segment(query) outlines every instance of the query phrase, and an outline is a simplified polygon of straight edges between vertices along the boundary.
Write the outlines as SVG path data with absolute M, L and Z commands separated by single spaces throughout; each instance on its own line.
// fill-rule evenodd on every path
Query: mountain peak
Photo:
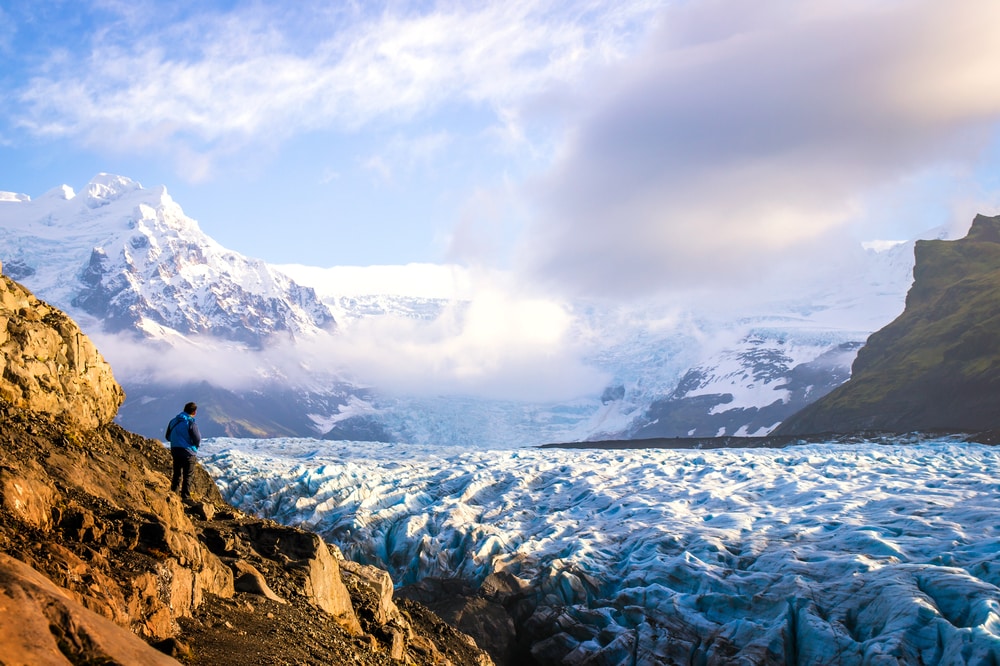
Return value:
M 1000 215 L 991 217 L 980 214 L 975 217 L 969 232 L 967 238 L 975 241 L 1000 243 Z
M 89 182 L 85 189 L 86 202 L 89 207 L 96 208 L 107 204 L 131 192 L 143 189 L 141 184 L 126 177 L 105 173 L 99 173 Z
M 310 334 L 335 326 L 331 312 L 314 294 L 261 262 L 227 250 L 207 236 L 160 185 L 148 190 L 130 178 L 101 172 L 88 183 L 78 201 L 69 187 L 57 188 L 36 201 L 22 200 L 20 205 L 5 205 L 0 230 L 0 256 L 15 277 L 29 281 L 42 297 L 79 315 L 87 314 L 101 321 L 105 331 L 135 330 L 146 334 L 160 326 L 185 334 L 197 333 L 258 346 L 274 334 Z
M 73 199 L 76 197 L 76 193 L 72 187 L 64 184 L 46 192 L 38 199 L 43 200 L 63 200 L 68 201 Z

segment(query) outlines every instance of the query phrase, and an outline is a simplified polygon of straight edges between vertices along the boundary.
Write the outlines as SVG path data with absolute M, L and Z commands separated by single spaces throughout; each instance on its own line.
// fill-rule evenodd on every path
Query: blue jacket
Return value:
M 172 419 L 168 425 L 165 436 L 166 439 L 170 442 L 171 448 L 181 448 L 186 449 L 192 453 L 196 452 L 200 444 L 201 438 L 199 430 L 194 417 L 182 412 Z

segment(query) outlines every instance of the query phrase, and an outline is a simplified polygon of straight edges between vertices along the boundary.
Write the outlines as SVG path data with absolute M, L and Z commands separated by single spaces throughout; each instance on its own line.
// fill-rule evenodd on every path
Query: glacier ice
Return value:
M 788 658 L 805 663 L 987 663 L 1000 657 L 1000 528 L 995 516 L 1000 487 L 1000 450 L 944 439 L 913 443 L 810 444 L 781 449 L 643 450 L 482 449 L 289 439 L 267 440 L 212 439 L 205 463 L 229 501 L 247 510 L 314 529 L 341 547 L 347 557 L 387 568 L 398 585 L 432 576 L 461 577 L 476 585 L 498 570 L 527 581 L 540 594 L 537 613 L 564 614 L 553 626 L 572 620 L 590 629 L 589 635 L 552 634 L 545 639 L 567 654 L 600 654 L 610 664 L 619 652 L 637 655 L 637 664 L 682 661 L 768 663 Z

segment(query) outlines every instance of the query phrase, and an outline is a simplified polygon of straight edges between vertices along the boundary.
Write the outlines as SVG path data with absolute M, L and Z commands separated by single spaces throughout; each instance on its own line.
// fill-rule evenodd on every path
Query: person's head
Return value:
M 189 415 L 195 415 L 197 410 L 197 405 L 193 402 L 188 402 L 184 407 L 184 412 Z

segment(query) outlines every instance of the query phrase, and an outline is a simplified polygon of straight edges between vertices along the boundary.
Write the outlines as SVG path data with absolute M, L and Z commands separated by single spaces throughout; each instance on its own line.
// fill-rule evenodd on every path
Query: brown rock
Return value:
M 0 652 L 3 656 L 3 662 L 12 664 L 63 665 L 74 663 L 115 663 L 157 666 L 178 665 L 177 661 L 155 650 L 127 630 L 83 607 L 44 576 L 22 562 L 0 552 Z
M 514 653 L 517 636 L 515 624 L 499 598 L 510 602 L 523 592 L 521 581 L 511 574 L 501 573 L 491 575 L 484 584 L 487 589 L 478 593 L 463 581 L 452 579 L 426 578 L 418 583 L 399 590 L 399 597 L 420 602 L 428 607 L 442 619 L 472 637 L 480 648 L 488 652 L 495 662 L 500 665 L 523 663 Z M 479 595 L 487 592 L 489 597 Z
M 92 542 L 100 539 L 104 532 L 103 526 L 99 525 L 92 512 L 75 504 L 71 504 L 60 516 L 59 527 L 68 538 L 75 541 Z
M 169 608 L 161 598 L 159 580 L 158 576 L 153 573 L 144 573 L 132 579 L 132 587 L 129 593 L 128 606 L 132 630 L 139 635 L 154 638 L 161 638 L 168 637 L 176 633 L 176 626 Z
M 123 626 L 129 623 L 128 611 L 123 592 L 117 582 L 101 571 L 99 567 L 85 561 L 66 547 L 53 543 L 48 546 L 47 553 L 51 568 L 59 572 L 55 575 L 50 574 L 49 578 L 59 587 L 64 588 L 72 594 L 74 599 L 93 611 Z M 99 555 L 92 555 L 93 559 L 100 559 Z
M 55 490 L 49 482 L 41 478 L 42 473 L 27 475 L 22 472 L 18 474 L 6 469 L 0 469 L 0 506 L 18 519 L 34 527 L 48 531 L 52 526 L 52 511 L 56 496 Z
M 204 548 L 202 548 L 202 567 L 195 571 L 197 587 L 204 592 L 226 599 L 231 598 L 234 594 L 234 581 L 231 569 Z
M 336 618 L 347 631 L 354 635 L 361 635 L 363 631 L 354 611 L 348 591 L 341 579 L 338 561 L 331 554 L 325 542 L 316 534 L 285 527 L 261 523 L 256 525 L 248 526 L 248 532 L 257 550 L 268 557 L 280 561 L 287 561 L 289 572 L 299 578 L 301 590 L 312 603 Z
M 339 623 L 353 635 L 359 635 L 363 633 L 354 611 L 350 596 L 340 577 L 339 564 L 329 553 L 324 542 L 317 535 L 314 535 L 317 546 L 316 555 L 307 559 L 303 567 L 306 573 L 305 593 L 322 609 L 338 619 Z
M 0 274 L 0 400 L 19 408 L 48 415 L 61 421 L 71 430 L 89 430 L 110 423 L 124 399 L 124 392 L 115 380 L 111 369 L 93 344 L 65 314 L 38 299 L 20 285 Z
M 360 564 L 347 560 L 343 560 L 339 562 L 342 573 L 354 578 L 356 583 L 368 589 L 376 600 L 376 605 L 374 611 L 374 621 L 380 625 L 385 625 L 391 621 L 400 620 L 401 616 L 398 608 L 393 600 L 394 586 L 388 572 L 373 566 Z
M 187 508 L 186 512 L 197 519 L 203 521 L 211 521 L 215 515 L 215 508 L 213 504 L 204 501 L 200 502 L 196 502 Z
M 262 574 L 254 567 L 250 564 L 241 560 L 237 560 L 230 565 L 232 569 L 234 577 L 234 588 L 238 591 L 259 595 L 272 600 L 283 604 L 287 602 L 271 590 Z

